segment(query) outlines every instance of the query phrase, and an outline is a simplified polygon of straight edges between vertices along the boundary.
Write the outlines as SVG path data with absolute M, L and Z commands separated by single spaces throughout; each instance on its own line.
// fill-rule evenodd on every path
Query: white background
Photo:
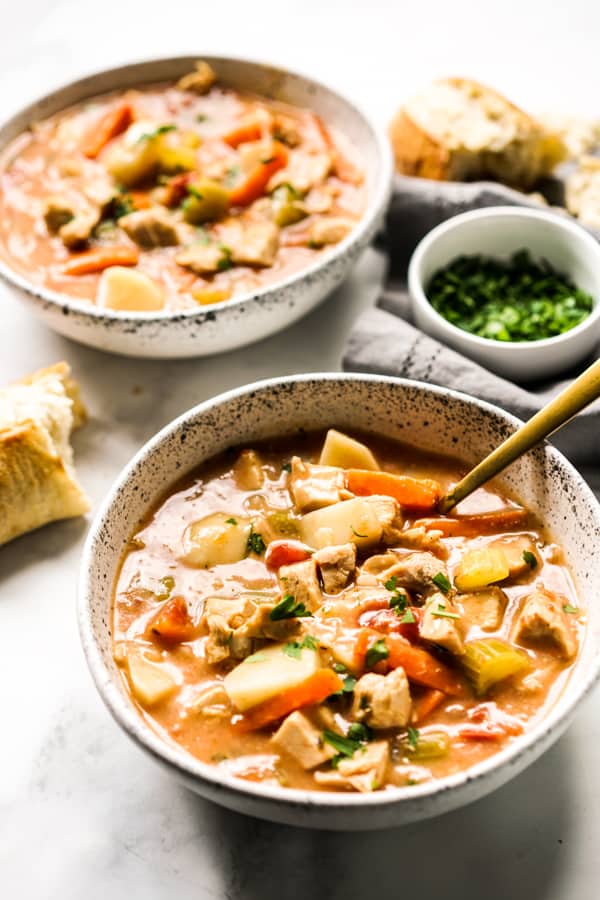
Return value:
M 222 811 L 180 788 L 137 751 L 109 718 L 91 684 L 78 643 L 75 619 L 75 580 L 86 522 L 74 521 L 48 527 L 0 550 L 0 896 L 15 900 L 161 900 L 178 895 L 201 898 L 286 898 L 443 897 L 464 900 L 590 900 L 599 896 L 600 784 L 598 761 L 600 697 L 596 692 L 557 747 L 511 784 L 469 808 L 434 821 L 383 834 L 333 835 L 272 826 Z M 489 82 L 531 110 L 561 109 L 599 113 L 600 4 L 596 0 L 473 2 L 441 0 L 402 2 L 264 2 L 241 0 L 143 2 L 133 0 L 2 0 L 0 35 L 0 117 L 63 82 L 103 66 L 149 56 L 204 52 L 246 55 L 306 71 L 348 94 L 383 125 L 404 96 L 436 75 L 465 74 Z M 43 329 L 0 285 L 0 383 L 62 358 L 69 359 L 82 383 L 92 420 L 75 440 L 80 475 L 96 506 L 120 468 L 147 438 L 179 412 L 214 393 L 258 378 L 296 371 L 338 368 L 343 344 L 353 318 L 375 298 L 380 267 L 373 253 L 367 255 L 346 285 L 319 310 L 287 332 L 241 352 L 199 362 L 149 363 L 109 357 L 77 346 Z

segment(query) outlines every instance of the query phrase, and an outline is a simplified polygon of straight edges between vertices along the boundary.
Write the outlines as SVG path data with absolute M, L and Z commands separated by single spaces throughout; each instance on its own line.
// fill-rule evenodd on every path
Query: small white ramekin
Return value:
M 420 241 L 411 258 L 408 270 L 408 282 L 415 324 L 433 337 L 476 361 L 487 368 L 510 379 L 529 381 L 546 377 L 568 369 L 590 354 L 600 339 L 600 244 L 583 228 L 559 213 L 518 207 L 503 206 L 486 208 L 460 214 L 437 226 Z M 527 249 L 535 260 L 545 259 L 558 271 L 568 276 L 576 286 L 588 292 L 594 298 L 594 307 L 590 315 L 580 324 L 562 335 L 537 341 L 503 342 L 480 337 L 456 327 L 434 310 L 426 295 L 427 286 L 433 275 L 460 255 L 481 255 L 507 260 L 514 252 Z

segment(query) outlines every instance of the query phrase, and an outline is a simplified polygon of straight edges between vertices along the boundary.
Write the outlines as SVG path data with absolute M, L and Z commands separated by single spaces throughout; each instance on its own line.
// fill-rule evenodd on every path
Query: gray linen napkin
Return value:
M 352 330 L 343 360 L 344 370 L 389 374 L 452 388 L 495 404 L 526 420 L 536 412 L 591 360 L 558 381 L 528 384 L 526 388 L 498 376 L 418 330 L 410 322 L 410 303 L 405 282 L 407 260 L 415 245 L 430 228 L 453 215 L 471 208 L 494 205 L 539 205 L 526 196 L 496 184 L 442 185 L 417 179 L 398 178 L 381 245 L 388 256 L 388 279 L 376 307 L 363 313 Z M 552 441 L 582 472 L 594 490 L 600 495 L 600 400 L 586 410 L 553 437 Z

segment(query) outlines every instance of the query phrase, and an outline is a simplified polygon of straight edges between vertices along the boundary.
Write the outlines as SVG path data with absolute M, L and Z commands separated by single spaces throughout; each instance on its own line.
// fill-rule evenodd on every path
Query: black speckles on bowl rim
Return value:
M 338 286 L 381 225 L 392 188 L 392 159 L 388 140 L 353 103 L 331 89 L 303 75 L 254 61 L 203 55 L 226 85 L 276 97 L 300 106 L 310 106 L 343 131 L 357 147 L 364 161 L 367 178 L 367 204 L 364 214 L 343 242 L 323 251 L 312 263 L 274 284 L 206 308 L 173 313 L 135 313 L 103 310 L 86 301 L 78 300 L 35 284 L 0 259 L 0 275 L 52 329 L 83 344 L 123 355 L 153 358 L 179 358 L 209 355 L 245 346 L 287 327 L 311 310 Z M 192 68 L 196 57 L 185 56 L 139 62 L 104 70 L 69 84 L 36 101 L 0 125 L 0 154 L 9 142 L 34 122 L 93 96 L 121 88 L 174 80 Z
M 197 760 L 177 746 L 164 741 L 141 718 L 127 696 L 112 657 L 109 615 L 112 587 L 125 544 L 141 520 L 163 495 L 167 486 L 211 456 L 235 444 L 332 425 L 382 433 L 438 452 L 445 447 L 474 463 L 520 425 L 519 420 L 490 405 L 456 392 L 400 379 L 358 374 L 310 374 L 261 382 L 225 393 L 183 414 L 148 442 L 120 475 L 92 524 L 83 555 L 79 586 L 79 620 L 83 645 L 95 683 L 114 718 L 140 746 L 196 792 L 238 811 L 289 824 L 343 830 L 388 827 L 440 814 L 479 798 L 510 779 L 538 757 L 566 728 L 578 704 L 597 680 L 600 672 L 600 612 L 594 604 L 600 573 L 594 563 L 600 550 L 600 506 L 581 477 L 557 450 L 545 444 L 516 462 L 504 475 L 505 487 L 537 512 L 564 547 L 589 617 L 587 634 L 570 680 L 546 716 L 513 743 L 482 763 L 438 781 L 362 795 L 300 791 L 242 781 Z

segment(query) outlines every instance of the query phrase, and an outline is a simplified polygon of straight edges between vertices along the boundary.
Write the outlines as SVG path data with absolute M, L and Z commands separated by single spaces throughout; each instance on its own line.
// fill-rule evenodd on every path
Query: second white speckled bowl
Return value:
M 136 313 L 109 311 L 82 300 L 54 292 L 20 275 L 0 258 L 0 275 L 12 286 L 23 301 L 52 329 L 81 343 L 118 354 L 150 358 L 169 358 L 207 356 L 247 345 L 287 327 L 311 310 L 339 285 L 374 236 L 383 218 L 391 192 L 392 164 L 389 142 L 349 100 L 311 78 L 260 63 L 235 58 L 203 56 L 224 85 L 311 109 L 350 138 L 365 166 L 368 206 L 359 222 L 342 242 L 322 252 L 309 266 L 257 291 L 212 306 L 184 312 Z M 172 82 L 193 68 L 196 57 L 177 57 L 130 64 L 97 73 L 70 84 L 33 103 L 0 127 L 0 150 L 32 124 L 77 103 L 107 92 L 160 82 Z
M 600 551 L 600 506 L 583 480 L 560 453 L 546 444 L 517 461 L 505 474 L 507 489 L 537 513 L 564 548 L 589 619 L 586 638 L 566 687 L 546 716 L 499 753 L 467 770 L 421 785 L 358 795 L 327 792 L 312 792 L 247 782 L 201 762 L 176 745 L 164 741 L 141 717 L 128 697 L 112 655 L 111 597 L 121 557 L 133 532 L 164 495 L 166 487 L 203 462 L 232 445 L 334 425 L 384 434 L 434 452 L 442 450 L 471 462 L 476 462 L 516 429 L 520 422 L 497 408 L 461 394 L 423 384 L 378 376 L 329 374 L 299 376 L 255 384 L 229 392 L 192 409 L 167 426 L 141 450 L 117 480 L 91 527 L 82 560 L 79 590 L 80 629 L 85 653 L 99 692 L 118 723 L 137 744 L 193 790 L 218 803 L 241 812 L 294 825 L 345 830 L 388 827 L 439 814 L 480 798 L 516 775 L 548 748 L 566 728 L 580 702 L 597 680 L 600 672 L 600 607 L 597 602 L 600 578 L 597 562 Z

